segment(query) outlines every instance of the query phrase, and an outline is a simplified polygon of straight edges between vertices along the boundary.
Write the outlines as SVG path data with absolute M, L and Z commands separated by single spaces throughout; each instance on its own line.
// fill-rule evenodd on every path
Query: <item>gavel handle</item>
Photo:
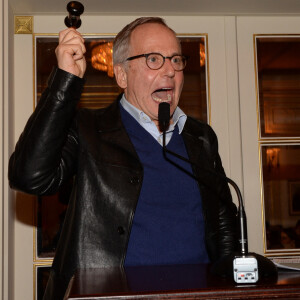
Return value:
M 81 20 L 79 16 L 75 16 L 70 14 L 69 15 L 68 17 L 67 15 L 64 21 L 65 25 L 69 28 L 72 27 L 76 29 L 80 27 L 82 22 L 81 21 Z

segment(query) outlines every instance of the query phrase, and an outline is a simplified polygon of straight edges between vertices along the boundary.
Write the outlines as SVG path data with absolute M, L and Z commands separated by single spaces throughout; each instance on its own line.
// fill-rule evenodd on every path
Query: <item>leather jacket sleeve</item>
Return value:
M 38 195 L 55 193 L 63 183 L 73 175 L 76 170 L 77 139 L 76 132 L 71 126 L 76 110 L 76 105 L 80 98 L 84 80 L 76 76 L 57 68 L 55 68 L 52 72 L 48 82 L 48 86 L 44 92 L 35 110 L 29 119 L 16 145 L 15 150 L 10 159 L 9 164 L 8 176 L 11 187 L 28 193 Z

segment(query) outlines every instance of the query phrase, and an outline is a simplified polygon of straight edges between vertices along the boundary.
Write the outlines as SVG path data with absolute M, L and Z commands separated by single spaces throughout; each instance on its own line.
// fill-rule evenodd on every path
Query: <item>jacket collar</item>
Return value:
M 102 142 L 111 146 L 111 151 L 106 158 L 108 163 L 114 164 L 128 168 L 134 171 L 138 172 L 142 170 L 142 166 L 140 162 L 139 158 L 131 141 L 122 122 L 121 117 L 119 103 L 121 97 L 119 96 L 113 103 L 106 108 L 98 111 L 99 114 L 97 120 L 97 130 Z
M 203 135 L 202 131 L 199 130 L 199 125 L 195 123 L 195 121 L 188 117 L 183 130 L 182 134 L 187 150 L 190 160 L 198 165 L 198 164 L 202 164 L 204 159 L 202 158 L 206 157 L 205 153 Z
M 98 121 L 97 128 L 102 140 L 106 140 L 110 143 L 120 145 L 135 162 L 135 167 L 137 160 L 139 163 L 139 158 L 122 122 L 121 117 L 119 104 L 122 94 L 109 106 L 99 112 L 101 115 L 97 119 Z M 212 168 L 209 162 L 204 144 L 209 142 L 205 140 L 203 130 L 199 127 L 199 123 L 188 117 L 182 132 L 182 134 L 190 160 L 196 163 L 199 167 Z M 193 167 L 194 172 L 197 176 L 197 168 Z M 134 166 L 130 164 L 132 168 Z
M 182 134 L 186 147 L 190 161 L 193 162 L 192 167 L 194 174 L 198 179 L 199 184 L 203 187 L 203 185 L 212 189 L 213 190 L 216 185 L 216 178 L 214 175 L 214 166 L 213 155 L 210 143 L 207 136 L 207 130 L 206 125 L 200 126 L 198 122 L 188 117 L 187 121 Z
M 119 102 L 122 96 L 122 94 L 117 97 L 117 99 L 113 103 L 106 108 L 102 110 L 101 111 L 101 116 L 98 120 L 98 131 L 101 133 L 105 133 L 122 130 L 125 130 L 121 120 L 120 110 L 119 106 L 120 104 Z

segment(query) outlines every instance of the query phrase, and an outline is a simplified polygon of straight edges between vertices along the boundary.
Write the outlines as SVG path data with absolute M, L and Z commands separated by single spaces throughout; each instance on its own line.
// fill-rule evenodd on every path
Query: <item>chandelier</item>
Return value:
M 274 168 L 278 168 L 280 166 L 280 162 L 279 158 L 280 154 L 280 149 L 278 148 L 268 148 L 266 149 L 267 161 L 267 165 L 269 170 L 274 170 Z
M 106 43 L 102 43 L 97 45 L 92 49 L 91 56 L 91 61 L 92 67 L 98 70 L 106 72 L 109 77 L 113 77 L 114 76 L 113 67 L 113 44 L 112 42 L 108 42 Z
M 200 67 L 203 67 L 205 64 L 206 58 L 205 47 L 203 43 L 200 43 L 199 56 L 200 54 Z

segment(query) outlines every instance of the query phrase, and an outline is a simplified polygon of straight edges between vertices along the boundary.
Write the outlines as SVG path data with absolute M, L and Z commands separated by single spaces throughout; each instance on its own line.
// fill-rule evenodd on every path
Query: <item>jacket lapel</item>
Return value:
M 199 126 L 197 129 L 194 125 L 190 120 L 189 118 L 188 118 L 184 127 L 182 134 L 186 147 L 189 157 L 190 161 L 200 167 L 205 165 L 205 153 L 204 142 L 200 131 L 199 130 Z M 195 167 L 194 165 L 193 170 Z
M 188 118 L 185 125 L 182 135 L 184 140 L 189 158 L 192 163 L 192 167 L 194 174 L 198 180 L 200 186 L 212 189 L 213 190 L 215 189 L 216 181 L 214 174 L 214 163 L 210 154 L 209 142 L 206 138 L 205 127 L 199 126 L 199 124 Z
M 106 163 L 117 164 L 117 165 L 129 168 L 133 170 L 139 171 L 143 168 L 140 163 L 139 158 L 122 122 L 120 113 L 119 102 L 120 97 L 105 109 L 101 111 L 101 112 L 97 119 L 97 128 L 99 137 L 99 141 L 102 145 L 100 148 L 104 150 L 102 154 L 105 154 Z

